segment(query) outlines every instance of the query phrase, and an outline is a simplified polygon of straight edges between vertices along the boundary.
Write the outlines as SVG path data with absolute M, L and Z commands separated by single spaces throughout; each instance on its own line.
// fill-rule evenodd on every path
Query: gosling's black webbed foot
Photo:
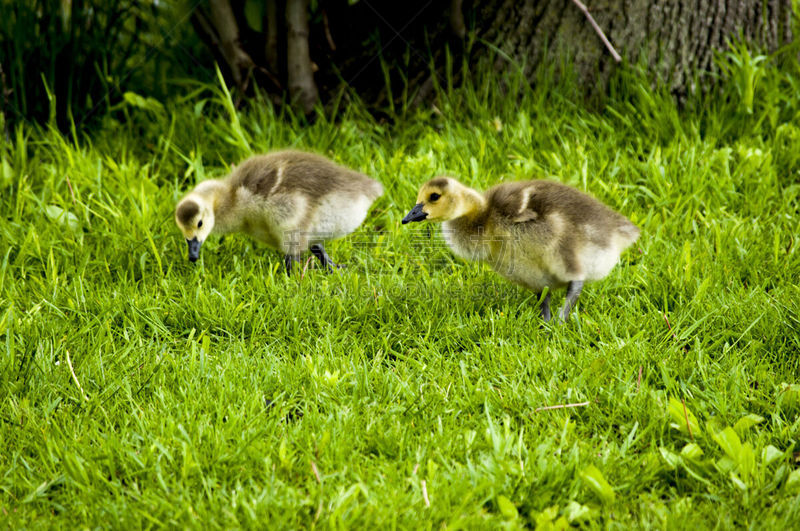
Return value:
M 345 266 L 338 265 L 332 261 L 332 260 L 325 250 L 323 244 L 319 243 L 320 244 L 313 244 L 308 248 L 311 252 L 319 261 L 322 267 L 326 269 L 329 273 L 337 269 L 342 268 Z
M 551 314 L 550 303 L 551 293 L 549 289 L 541 301 L 540 306 L 540 316 L 544 322 L 549 322 L 552 316 Z M 541 298 L 542 293 L 539 293 L 539 298 Z
M 559 319 L 565 323 L 569 316 L 570 311 L 574 307 L 581 292 L 584 281 L 572 281 L 568 283 L 564 306 L 559 310 Z
M 301 260 L 299 256 L 287 254 L 284 256 L 284 260 L 285 268 L 287 275 L 291 275 L 293 268 L 295 264 L 300 264 Z

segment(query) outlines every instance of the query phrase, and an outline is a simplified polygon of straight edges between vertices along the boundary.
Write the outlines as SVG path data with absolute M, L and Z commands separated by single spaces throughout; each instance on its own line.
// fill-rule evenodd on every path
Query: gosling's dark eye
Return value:
M 204 221 L 200 220 L 197 225 L 198 228 L 202 227 L 203 223 L 203 222 Z
M 436 193 L 431 193 L 429 197 L 429 201 L 434 202 L 438 200 L 441 197 L 440 194 Z

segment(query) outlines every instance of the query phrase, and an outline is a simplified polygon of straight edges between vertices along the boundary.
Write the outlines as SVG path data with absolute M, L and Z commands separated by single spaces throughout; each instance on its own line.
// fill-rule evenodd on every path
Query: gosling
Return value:
M 593 198 L 567 185 L 545 180 L 534 180 L 499 184 L 481 194 L 452 178 L 438 177 L 423 185 L 418 194 L 417 203 L 401 223 L 428 221 L 443 222 L 443 234 L 452 251 L 463 259 L 485 261 L 501 276 L 537 293 L 541 299 L 540 314 L 545 323 L 551 319 L 550 298 L 552 289 L 566 287 L 566 300 L 559 313 L 560 320 L 566 321 L 580 294 L 585 282 L 603 279 L 619 260 L 620 254 L 638 238 L 640 230 L 625 217 Z M 543 288 L 549 289 L 542 300 Z
M 198 259 L 201 246 L 210 234 L 245 233 L 270 247 L 283 253 L 287 273 L 291 272 L 293 265 L 300 262 L 302 254 L 308 249 L 328 271 L 337 267 L 325 250 L 323 243 L 352 233 L 363 222 L 371 205 L 384 191 L 380 183 L 360 173 L 339 165 L 320 155 L 298 151 L 285 150 L 251 157 L 239 164 L 225 179 L 204 181 L 181 200 L 176 207 L 175 220 L 188 245 L 188 258 L 192 263 Z

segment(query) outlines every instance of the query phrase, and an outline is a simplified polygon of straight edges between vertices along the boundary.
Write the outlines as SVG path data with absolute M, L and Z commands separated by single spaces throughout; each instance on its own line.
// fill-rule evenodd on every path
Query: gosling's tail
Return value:
M 625 247 L 632 245 L 640 236 L 640 229 L 635 225 L 629 221 L 621 226 L 620 226 L 618 230 L 620 235 L 625 241 Z
M 384 189 L 381 183 L 371 178 L 366 178 L 367 184 L 365 187 L 365 194 L 369 196 L 371 200 L 375 200 L 379 197 L 383 195 Z

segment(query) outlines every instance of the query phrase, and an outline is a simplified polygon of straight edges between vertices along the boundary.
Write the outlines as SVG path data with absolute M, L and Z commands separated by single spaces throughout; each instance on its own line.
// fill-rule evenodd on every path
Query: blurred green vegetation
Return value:
M 127 90 L 162 100 L 180 93 L 180 86 L 174 84 L 184 78 L 209 81 L 213 60 L 198 40 L 188 20 L 191 5 L 187 2 L 176 2 L 125 0 L 110 2 L 98 0 L 1 0 L 0 5 L 0 64 L 3 70 L 2 85 L 5 94 L 2 108 L 9 126 L 25 121 L 41 124 L 54 123 L 65 133 L 75 126 L 81 131 L 96 123 L 121 103 Z

